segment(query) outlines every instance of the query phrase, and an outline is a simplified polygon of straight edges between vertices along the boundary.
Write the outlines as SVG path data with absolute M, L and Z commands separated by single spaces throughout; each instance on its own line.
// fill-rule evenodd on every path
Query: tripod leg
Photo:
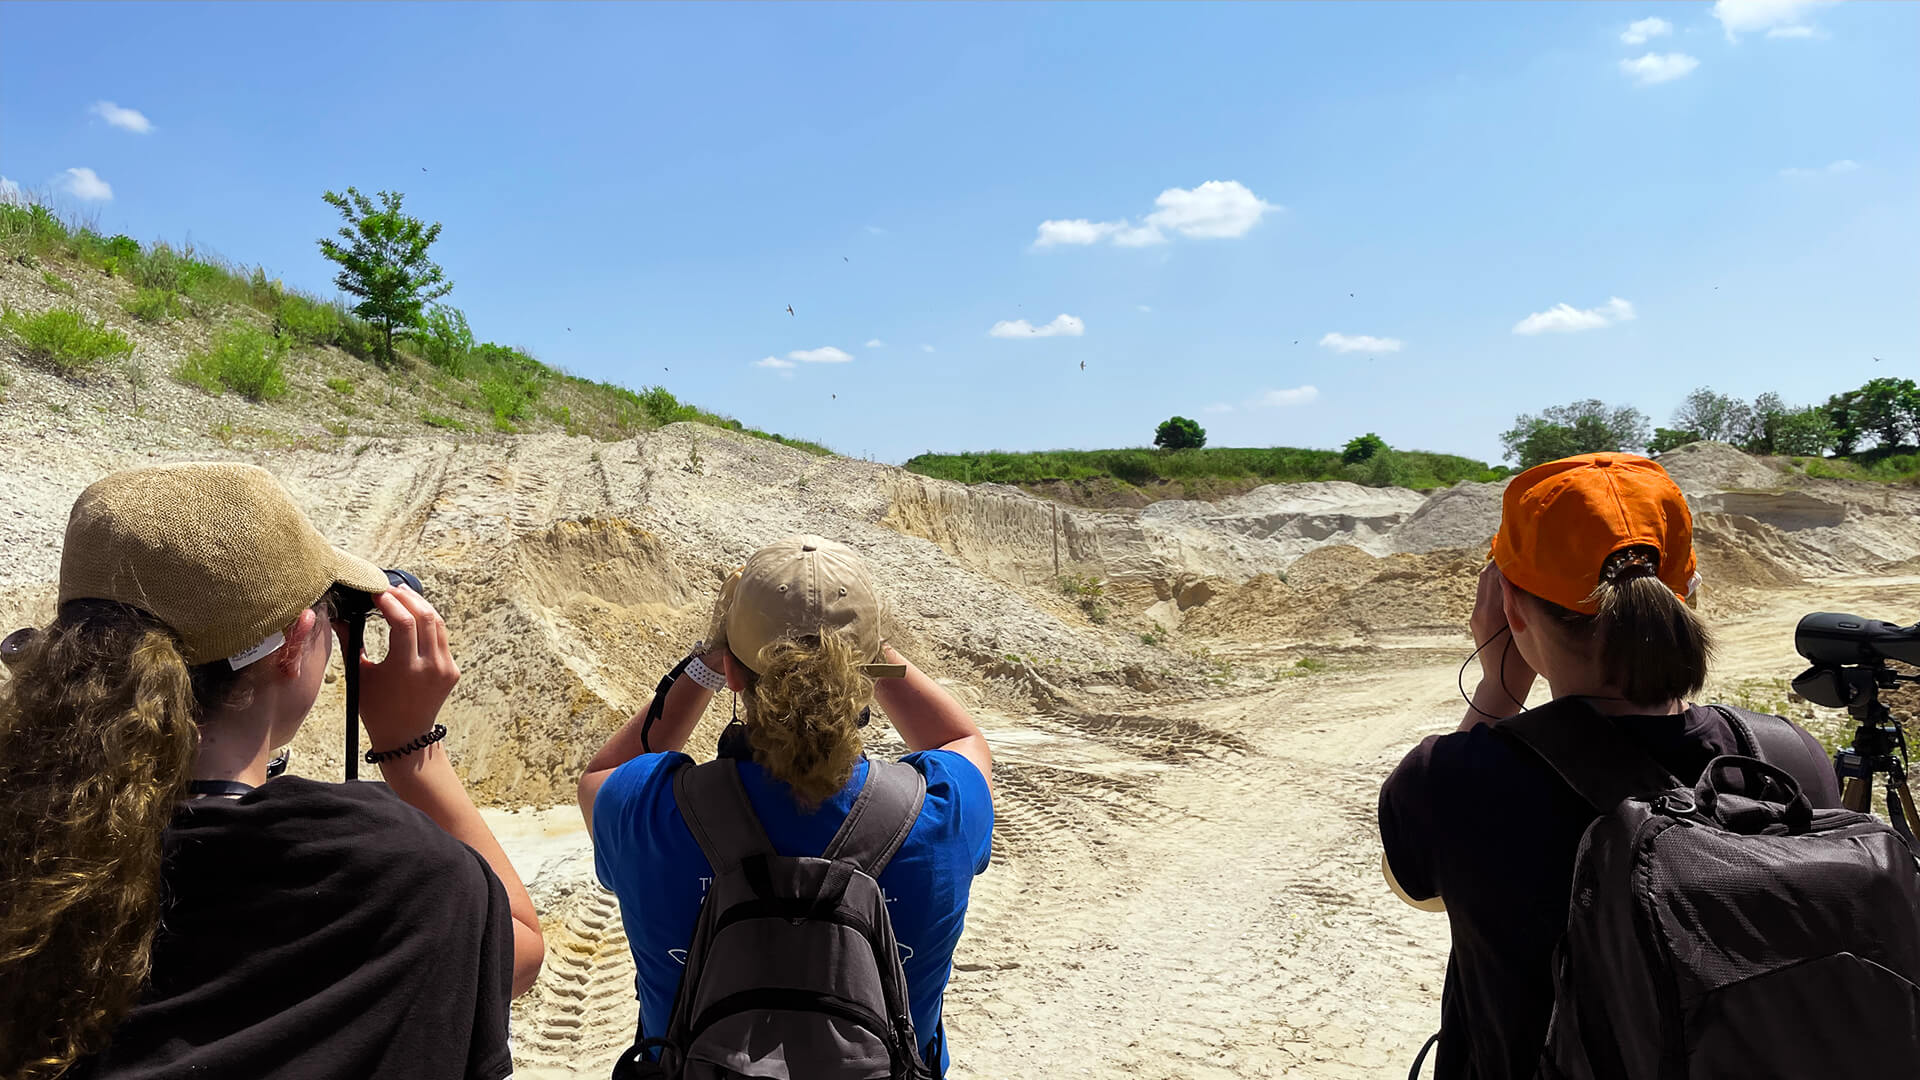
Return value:
M 1888 817 L 1895 830 L 1910 842 L 1914 840 L 1914 826 L 1920 823 L 1920 814 L 1916 814 L 1916 808 L 1912 791 L 1904 777 L 1889 776 L 1887 789 Z
M 1864 814 L 1869 811 L 1872 791 L 1869 779 L 1858 776 L 1847 776 L 1844 782 L 1841 803 L 1843 808 Z

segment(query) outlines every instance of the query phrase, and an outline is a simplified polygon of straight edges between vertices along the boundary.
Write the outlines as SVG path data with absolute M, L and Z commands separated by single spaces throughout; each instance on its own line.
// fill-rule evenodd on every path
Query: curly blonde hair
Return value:
M 766 648 L 759 656 L 765 670 L 748 676 L 744 697 L 753 759 L 771 775 L 787 784 L 803 809 L 813 809 L 846 786 L 864 749 L 858 718 L 874 697 L 874 681 L 860 670 L 863 661 L 843 634 L 827 633 L 816 637 L 783 639 Z
M 30 1080 L 57 1077 L 79 1058 L 101 1048 L 138 997 L 147 974 L 162 901 L 162 833 L 188 784 L 198 743 L 193 679 L 173 635 L 155 619 L 133 609 L 105 601 L 76 601 L 28 644 L 0 692 L 0 972 L 0 1078 Z

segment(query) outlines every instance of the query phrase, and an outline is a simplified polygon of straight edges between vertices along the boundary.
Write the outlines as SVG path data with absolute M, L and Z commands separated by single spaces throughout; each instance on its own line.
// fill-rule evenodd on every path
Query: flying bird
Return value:
M 1352 298 L 1356 295 L 1354 293 L 1350 292 L 1349 296 Z
M 1292 344 L 1296 346 L 1299 344 L 1299 340 L 1294 340 Z
M 1873 357 L 1874 362 L 1883 362 L 1881 358 L 1877 357 Z
M 786 309 L 791 317 L 795 315 L 793 307 L 789 304 Z
M 1086 368 L 1086 363 L 1084 360 L 1080 362 L 1080 368 L 1083 372 Z
M 849 258 L 845 256 L 843 256 L 843 262 L 850 262 Z
M 428 169 L 425 167 L 421 167 L 421 170 L 424 174 L 424 172 L 428 172 Z
M 837 393 L 833 393 L 835 394 L 830 394 L 831 399 L 837 400 Z

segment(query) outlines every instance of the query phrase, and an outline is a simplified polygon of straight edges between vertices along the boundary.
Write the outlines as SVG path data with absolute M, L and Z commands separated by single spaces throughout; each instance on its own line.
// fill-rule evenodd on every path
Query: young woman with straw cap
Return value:
M 441 616 L 416 592 L 390 588 L 380 568 L 327 544 L 267 471 L 240 464 L 178 464 L 116 472 L 86 489 L 72 509 L 61 558 L 58 615 L 48 627 L 12 638 L 0 723 L 0 1077 L 427 1078 L 495 1080 L 512 1072 L 505 1032 L 510 995 L 531 986 L 544 953 L 528 894 L 450 767 L 434 719 L 458 677 Z M 389 624 L 387 657 L 361 663 L 362 716 L 385 786 L 268 777 L 271 749 L 288 742 L 317 698 L 331 651 L 331 618 L 350 597 Z
M 960 703 L 881 640 L 881 601 L 863 563 L 849 547 L 815 536 L 796 536 L 758 550 L 721 590 L 706 654 L 688 660 L 687 673 L 590 760 L 578 791 L 593 836 L 599 879 L 617 894 L 637 967 L 643 1031 L 663 1035 L 712 869 L 675 801 L 674 773 L 690 759 L 680 751 L 717 689 L 736 691 L 746 714 L 722 739 L 721 756 L 735 758 L 738 777 L 773 847 L 784 856 L 818 856 L 839 831 L 870 773 L 859 728 L 870 702 L 880 704 L 911 752 L 903 760 L 924 775 L 926 797 L 901 846 L 877 877 L 902 954 L 917 1048 L 935 1075 L 942 1075 L 947 1057 L 940 1031 L 941 1001 L 964 920 L 972 878 L 988 866 L 992 832 L 991 755 L 984 735 Z
M 1551 699 L 1530 709 L 1530 723 L 1609 724 L 1675 777 L 1697 777 L 1717 755 L 1744 752 L 1726 715 L 1688 702 L 1706 682 L 1712 635 L 1687 601 L 1697 585 L 1689 509 L 1681 492 L 1656 462 L 1629 454 L 1592 454 L 1544 464 L 1514 477 L 1505 492 L 1502 517 L 1470 622 L 1482 675 L 1457 732 L 1428 738 L 1411 750 L 1383 786 L 1378 810 L 1387 880 L 1397 894 L 1414 906 L 1448 914 L 1453 944 L 1443 996 L 1437 1077 L 1532 1077 L 1539 1062 L 1554 1001 L 1552 950 L 1565 932 L 1576 849 L 1596 812 L 1541 762 L 1495 731 L 1494 723 L 1526 709 L 1535 681 L 1545 678 Z M 1805 744 L 1793 773 L 1815 808 L 1839 806 L 1837 785 L 1816 739 L 1791 728 Z

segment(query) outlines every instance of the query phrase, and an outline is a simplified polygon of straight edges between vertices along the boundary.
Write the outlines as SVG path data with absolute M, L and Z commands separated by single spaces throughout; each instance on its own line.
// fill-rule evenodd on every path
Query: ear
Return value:
M 302 611 L 299 617 L 283 631 L 286 642 L 273 658 L 275 672 L 280 676 L 291 679 L 298 679 L 307 660 L 306 655 L 311 636 L 320 629 L 318 615 L 311 607 Z
M 1501 583 L 1503 597 L 1502 604 L 1504 613 L 1511 631 L 1516 634 L 1526 631 L 1530 623 L 1530 614 L 1521 598 L 1521 591 L 1503 577 Z
M 747 687 L 746 670 L 729 649 L 723 656 L 722 663 L 728 688 L 737 693 L 745 691 Z

